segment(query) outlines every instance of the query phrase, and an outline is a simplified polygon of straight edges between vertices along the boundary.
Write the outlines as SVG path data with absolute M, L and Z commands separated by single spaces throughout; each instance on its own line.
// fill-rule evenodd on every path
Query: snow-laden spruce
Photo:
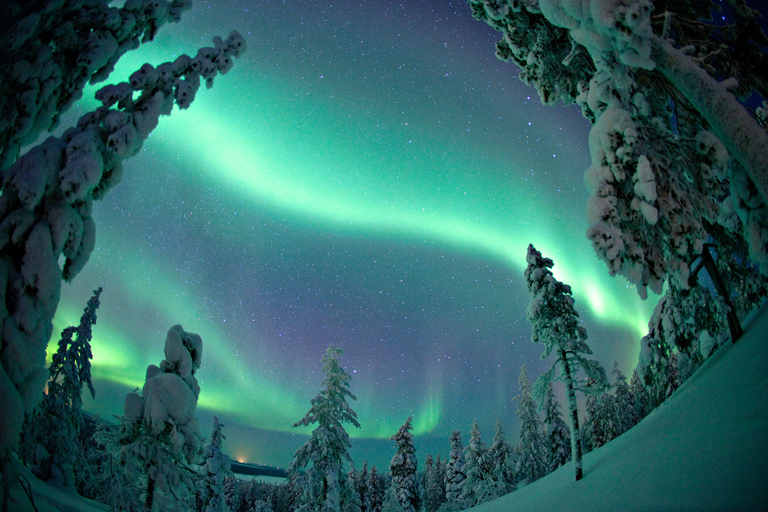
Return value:
M 87 81 L 94 83 L 105 79 L 124 52 L 136 48 L 141 40 L 150 40 L 166 21 L 178 21 L 181 12 L 190 6 L 189 0 L 129 0 L 120 8 L 109 7 L 107 0 L 84 2 L 42 1 L 32 10 L 8 3 L 1 9 L 7 29 L 0 37 L 4 51 L 0 69 L 0 184 L 0 316 L 3 320 L 0 370 L 0 465 L 7 482 L 19 481 L 11 474 L 25 412 L 30 413 L 39 400 L 45 381 L 45 349 L 53 331 L 52 321 L 59 301 L 62 279 L 72 280 L 85 265 L 95 245 L 95 222 L 91 215 L 93 201 L 100 199 L 121 180 L 123 160 L 137 153 L 162 115 L 169 115 L 174 105 L 187 109 L 202 78 L 210 86 L 215 75 L 230 71 L 233 58 L 242 54 L 246 43 L 235 31 L 226 40 L 214 38 L 214 46 L 201 49 L 194 57 L 183 55 L 156 68 L 144 65 L 128 82 L 106 86 L 96 93 L 101 106 L 82 117 L 59 137 L 50 137 L 21 156 L 21 145 L 35 141 L 42 132 L 55 128 L 61 114 L 80 96 Z
M 547 474 L 549 468 L 548 461 L 548 456 L 543 429 L 537 414 L 537 408 L 534 402 L 530 382 L 527 377 L 524 364 L 520 367 L 519 384 L 519 394 L 516 398 L 519 402 L 516 412 L 520 422 L 518 446 L 518 456 L 515 471 L 517 480 L 523 485 L 531 483 Z
M 473 17 L 488 23 L 504 35 L 497 45 L 497 56 L 520 66 L 520 79 L 536 88 L 543 103 L 577 103 L 593 125 L 588 138 L 592 163 L 585 173 L 585 183 L 590 195 L 587 207 L 588 237 L 612 275 L 621 274 L 636 286 L 644 298 L 648 288 L 661 295 L 665 281 L 686 290 L 696 259 L 704 257 L 705 243 L 712 243 L 729 267 L 720 271 L 731 289 L 751 288 L 758 270 L 768 276 L 768 133 L 739 101 L 753 93 L 768 98 L 768 83 L 764 78 L 768 40 L 757 21 L 761 14 L 740 2 L 729 2 L 723 16 L 714 21 L 711 14 L 723 7 L 717 1 L 652 3 L 648 0 L 587 0 L 579 3 L 566 0 L 470 0 Z
M 449 456 L 446 466 L 446 472 L 444 480 L 445 486 L 445 502 L 440 510 L 462 510 L 466 508 L 465 504 L 461 498 L 461 485 L 466 477 L 465 464 L 462 439 L 460 431 L 453 431 L 450 437 L 451 450 Z
M 493 458 L 497 454 L 492 454 L 487 448 L 481 437 L 481 433 L 476 421 L 473 422 L 470 432 L 470 439 L 464 450 L 466 478 L 462 483 L 462 499 L 470 508 L 508 493 L 507 486 L 504 480 L 495 478 L 494 471 L 494 463 L 498 461 Z
M 424 492 L 423 507 L 426 512 L 436 512 L 445 499 L 445 493 L 444 476 L 441 476 L 434 459 L 431 454 L 428 454 L 425 463 L 423 475 L 423 484 Z
M 193 476 L 190 464 L 199 462 L 203 454 L 201 434 L 195 412 L 200 390 L 195 374 L 200 367 L 203 348 L 202 338 L 197 334 L 186 332 L 181 325 L 175 325 L 167 333 L 164 350 L 165 357 L 158 366 L 150 365 L 147 369 L 145 382 L 141 392 L 132 392 L 126 396 L 123 416 L 119 432 L 105 439 L 118 453 L 119 459 L 130 479 L 143 488 L 144 503 L 147 510 L 152 510 L 155 503 L 164 510 L 186 511 L 192 498 Z
M 420 505 L 420 491 L 417 478 L 417 462 L 412 432 L 412 417 L 409 417 L 396 433 L 389 439 L 395 442 L 396 452 L 390 463 L 390 474 L 392 478 L 392 486 L 395 491 L 397 499 L 403 512 L 416 512 Z
M 349 423 L 358 428 L 360 427 L 356 414 L 347 402 L 347 398 L 357 400 L 349 389 L 350 375 L 340 366 L 339 359 L 344 353 L 338 348 L 330 346 L 322 358 L 322 370 L 325 375 L 321 389 L 311 401 L 311 408 L 301 420 L 294 424 L 294 427 L 319 424 L 312 432 L 309 440 L 297 450 L 288 470 L 295 477 L 301 469 L 306 468 L 306 481 L 299 497 L 298 510 L 317 512 L 339 512 L 341 507 L 342 488 L 345 484 L 346 476 L 343 465 L 345 460 L 351 463 L 349 436 L 342 424 Z
M 226 503 L 224 484 L 226 478 L 233 476 L 231 469 L 231 458 L 222 452 L 222 443 L 225 438 L 222 432 L 223 425 L 215 415 L 210 441 L 205 447 L 203 463 L 201 467 L 201 478 L 198 482 L 200 499 L 203 506 L 202 512 L 228 512 L 229 508 Z
M 372 466 L 367 479 L 365 496 L 363 502 L 363 506 L 366 512 L 381 512 L 383 501 L 383 497 L 385 490 L 385 482 L 383 476 L 379 474 L 376 466 Z
M 99 297 L 103 289 L 99 286 L 88 302 L 78 326 L 69 326 L 62 331 L 57 350 L 49 367 L 49 380 L 40 405 L 26 418 L 22 432 L 21 453 L 22 459 L 42 481 L 53 480 L 65 487 L 73 488 L 89 479 L 81 435 L 84 422 L 82 411 L 82 388 L 87 385 L 92 397 L 96 397 L 91 378 L 91 352 L 92 327 L 96 322 L 96 311 L 100 304 Z
M 554 352 L 555 360 L 548 370 L 538 378 L 534 386 L 533 394 L 541 404 L 550 382 L 561 379 L 565 385 L 570 425 L 571 451 L 576 481 L 582 478 L 582 449 L 580 438 L 578 414 L 575 391 L 599 391 L 608 386 L 604 368 L 595 360 L 588 359 L 583 355 L 593 353 L 586 343 L 587 334 L 585 329 L 579 325 L 578 314 L 575 309 L 570 286 L 558 281 L 553 275 L 551 269 L 554 265 L 552 260 L 544 257 L 533 246 L 529 245 L 526 258 L 528 265 L 524 273 L 531 300 L 525 313 L 532 326 L 532 341 L 543 343 L 545 347 L 541 357 L 545 358 Z M 579 382 L 577 374 L 582 370 L 594 384 L 593 388 L 588 389 Z
M 544 425 L 546 440 L 546 444 L 548 448 L 548 456 L 547 460 L 550 472 L 565 464 L 571 460 L 571 450 L 570 433 L 567 424 L 566 424 L 560 411 L 560 406 L 555 397 L 551 381 L 547 388 L 544 406 Z
M 497 418 L 494 428 L 494 435 L 491 446 L 488 451 L 488 455 L 490 463 L 490 476 L 493 480 L 498 491 L 499 496 L 512 492 L 516 487 L 516 482 L 514 466 L 513 448 L 510 443 L 506 440 L 505 435 L 500 419 Z

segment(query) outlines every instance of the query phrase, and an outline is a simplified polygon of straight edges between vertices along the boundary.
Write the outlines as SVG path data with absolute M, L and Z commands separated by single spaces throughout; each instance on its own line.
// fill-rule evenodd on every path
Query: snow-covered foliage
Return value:
M 638 406 L 636 395 L 627 383 L 625 377 L 618 367 L 616 361 L 612 372 L 613 380 L 612 389 L 613 393 L 607 392 L 590 394 L 586 401 L 586 414 L 582 438 L 588 451 L 598 448 L 626 432 L 637 424 L 641 420 L 640 412 L 643 408 Z M 644 393 L 645 388 L 641 386 L 640 393 Z M 635 386 L 640 385 L 638 380 Z
M 224 480 L 223 486 L 226 506 L 234 512 L 238 510 L 241 499 L 240 489 L 237 478 L 233 476 L 227 476 Z
M 592 165 L 584 174 L 590 196 L 586 212 L 590 223 L 587 236 L 612 275 L 622 274 L 646 297 L 648 287 L 660 295 L 665 281 L 686 290 L 691 267 L 707 241 L 715 244 L 720 254 L 733 238 L 747 242 L 749 260 L 758 263 L 761 272 L 768 276 L 768 134 L 737 100 L 755 92 L 768 98 L 768 89 L 761 70 L 765 68 L 768 41 L 757 21 L 759 14 L 741 2 L 729 2 L 724 16 L 713 23 L 711 14 L 723 5 L 709 0 L 701 2 L 632 0 L 589 0 L 583 3 L 560 0 L 470 0 L 473 16 L 503 33 L 503 39 L 497 43 L 497 57 L 515 62 L 521 68 L 520 79 L 536 87 L 544 104 L 579 103 L 585 117 L 594 123 L 589 136 Z M 746 258 L 730 259 L 732 287 L 743 287 L 742 269 L 750 268 Z
M 548 449 L 548 456 L 547 460 L 550 472 L 565 464 L 571 460 L 571 451 L 570 432 L 566 424 L 560 411 L 560 404 L 557 402 L 550 382 L 548 387 L 544 403 L 544 425 L 546 442 Z
M 129 478 L 120 462 L 114 447 L 94 440 L 86 454 L 86 463 L 89 470 L 89 478 L 78 487 L 78 493 L 82 496 L 102 504 L 117 512 L 134 512 L 143 508 L 136 486 L 135 480 Z M 115 426 L 98 418 L 96 420 L 97 425 L 94 437 L 102 441 L 115 438 Z
M 609 426 L 613 409 L 613 397 L 607 393 L 592 393 L 587 396 L 585 407 L 585 419 L 581 434 L 581 438 L 583 443 L 585 452 L 589 452 L 602 446 L 613 438 L 613 434 Z
M 385 484 L 383 476 L 379 474 L 376 466 L 372 466 L 367 479 L 365 497 L 364 495 L 363 505 L 365 512 L 381 512 L 382 507 Z
M 92 384 L 90 371 L 92 355 L 90 343 L 92 336 L 92 325 L 96 323 L 96 311 L 100 305 L 99 298 L 103 288 L 98 288 L 88 302 L 78 326 L 69 326 L 62 331 L 57 351 L 52 358 L 47 389 L 40 404 L 26 419 L 22 430 L 21 455 L 37 477 L 43 480 L 53 479 L 63 486 L 71 488 L 91 477 L 87 473 L 88 465 L 84 459 L 84 446 L 81 439 L 81 430 L 83 426 L 82 405 L 82 388 L 86 385 L 94 398 L 95 390 Z
M 637 411 L 636 399 L 624 375 L 618 367 L 618 363 L 614 363 L 614 367 L 612 374 L 614 381 L 613 385 L 614 391 L 614 403 L 617 429 L 616 436 L 620 435 L 636 425 L 641 419 Z
M 548 471 L 548 452 L 541 423 L 538 417 L 532 394 L 531 384 L 527 377 L 524 364 L 520 368 L 519 385 L 519 394 L 516 398 L 519 402 L 516 413 L 520 421 L 518 447 L 520 456 L 517 458 L 516 475 L 517 480 L 526 484 L 530 483 L 544 476 Z
M 60 115 L 82 96 L 82 91 L 87 82 L 97 83 L 106 79 L 119 59 L 127 52 L 136 48 L 143 42 L 151 41 L 159 28 L 168 22 L 178 22 L 183 11 L 191 7 L 190 0 L 135 1 L 127 2 L 122 8 L 110 7 L 108 0 L 83 2 L 59 2 L 46 0 L 30 3 L 33 8 L 3 6 L 4 26 L 12 27 L 0 35 L 0 41 L 4 54 L 0 69 L 0 86 L 3 91 L 0 106 L 0 169 L 5 169 L 16 160 L 22 147 L 36 140 L 42 132 L 53 130 L 58 124 Z
M 444 481 L 445 487 L 445 496 L 446 502 L 441 509 L 447 506 L 449 510 L 462 510 L 466 507 L 461 499 L 461 487 L 462 483 L 466 478 L 465 464 L 463 446 L 460 431 L 453 431 L 450 438 L 451 449 L 447 463 L 446 472 Z
M 21 146 L 37 139 L 41 132 L 55 127 L 61 113 L 81 95 L 84 84 L 105 79 L 118 59 L 127 51 L 136 47 L 141 39 L 149 40 L 167 20 L 178 21 L 181 11 L 189 7 L 189 0 L 130 0 L 121 8 L 110 8 L 107 1 L 63 2 L 41 0 L 32 4 L 5 2 L 0 10 L 9 29 L 0 36 L 4 54 L 0 68 L 0 113 L 0 316 L 3 320 L 0 370 L 0 460 L 11 460 L 10 452 L 18 449 L 19 434 L 25 412 L 29 413 L 38 402 L 45 379 L 45 349 L 52 333 L 52 321 L 58 304 L 62 279 L 72 280 L 85 265 L 95 245 L 95 224 L 91 214 L 93 201 L 101 198 L 122 179 L 122 160 L 137 153 L 162 115 L 169 115 L 174 104 L 187 109 L 201 77 L 209 86 L 216 74 L 227 72 L 246 46 L 241 36 L 234 31 L 226 40 L 215 38 L 214 47 L 205 48 L 193 58 L 183 56 L 155 68 L 144 66 L 131 81 L 102 88 L 96 95 L 102 106 L 84 116 L 59 137 L 51 137 L 19 157 Z M 58 263 L 63 255 L 63 269 Z
M 604 368 L 595 360 L 588 359 L 582 354 L 592 354 L 591 350 L 586 343 L 587 334 L 585 329 L 579 325 L 578 314 L 575 310 L 570 286 L 562 283 L 554 278 L 551 269 L 554 265 L 551 259 L 543 257 L 533 246 L 529 245 L 526 258 L 528 265 L 524 273 L 531 300 L 525 314 L 532 325 L 532 341 L 543 342 L 545 346 L 542 359 L 554 351 L 556 358 L 551 367 L 538 378 L 533 389 L 534 396 L 541 404 L 550 383 L 554 380 L 562 380 L 565 384 L 569 413 L 571 436 L 571 452 L 577 481 L 582 476 L 581 459 L 581 448 L 577 405 L 575 395 L 576 391 L 598 391 L 608 386 Z M 589 390 L 577 378 L 577 374 L 582 370 L 593 384 Z
M 482 439 L 480 431 L 476 421 L 474 421 L 470 432 L 470 439 L 464 450 L 466 478 L 462 483 L 462 499 L 468 506 L 472 507 L 499 497 L 508 492 L 506 483 L 502 480 L 497 479 L 493 473 L 493 468 L 494 461 L 491 454 Z
M 297 450 L 289 467 L 289 472 L 295 473 L 311 464 L 306 472 L 308 480 L 300 499 L 302 510 L 336 512 L 340 511 L 342 489 L 346 480 L 346 474 L 343 467 L 344 461 L 352 462 L 348 450 L 351 446 L 348 435 L 342 423 L 349 423 L 358 428 L 360 427 L 356 414 L 347 402 L 347 398 L 357 400 L 349 389 L 350 375 L 346 373 L 339 363 L 339 358 L 344 353 L 338 348 L 330 346 L 322 358 L 322 370 L 325 375 L 321 390 L 311 401 L 311 408 L 301 420 L 296 423 L 294 427 L 318 424 L 305 444 Z
M 423 504 L 425 512 L 436 512 L 445 500 L 445 490 L 444 475 L 442 475 L 435 461 L 429 453 L 426 458 L 423 478 L 424 496 Z
M 404 512 L 416 512 L 420 505 L 420 491 L 417 476 L 417 462 L 412 432 L 412 417 L 409 417 L 396 433 L 389 439 L 395 442 L 396 452 L 390 463 L 390 474 L 392 478 L 392 484 L 401 507 Z
M 367 462 L 364 462 L 362 470 L 356 470 L 353 463 L 347 475 L 347 482 L 346 491 L 342 500 L 342 512 L 364 512 L 364 502 L 367 489 L 368 469 Z
M 516 481 L 514 468 L 515 464 L 513 457 L 513 449 L 510 443 L 506 440 L 505 435 L 500 419 L 497 418 L 494 428 L 494 435 L 491 446 L 488 451 L 488 455 L 490 463 L 490 476 L 494 480 L 499 496 L 515 490 L 516 486 Z
M 636 368 L 635 369 L 630 380 L 630 390 L 634 399 L 634 405 L 638 422 L 648 414 L 652 409 L 650 396 Z
M 114 447 L 130 479 L 144 487 L 144 503 L 150 511 L 155 503 L 164 510 L 185 510 L 191 498 L 190 491 L 193 485 L 190 464 L 199 462 L 203 454 L 202 439 L 195 411 L 200 390 L 195 374 L 201 363 L 203 345 L 200 335 L 186 332 L 181 325 L 175 325 L 168 332 L 164 348 L 165 358 L 159 366 L 150 365 L 147 369 L 145 382 L 141 394 L 133 392 L 126 396 L 121 427 L 119 432 L 105 440 Z
M 215 415 L 210 441 L 205 447 L 203 464 L 200 469 L 202 479 L 197 482 L 200 493 L 200 499 L 203 506 L 202 512 L 226 512 L 230 510 L 226 502 L 224 483 L 225 479 L 233 476 L 231 469 L 231 458 L 222 452 L 221 446 L 225 437 L 221 432 L 224 425 L 220 423 Z

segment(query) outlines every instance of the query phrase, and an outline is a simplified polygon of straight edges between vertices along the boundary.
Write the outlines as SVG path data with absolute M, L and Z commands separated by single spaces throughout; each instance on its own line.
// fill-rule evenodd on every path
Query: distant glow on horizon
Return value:
M 523 100 L 533 92 L 518 80 L 512 66 L 493 57 L 495 35 L 465 13 L 445 15 L 446 32 L 432 34 L 431 15 L 411 19 L 408 8 L 390 18 L 379 15 L 385 4 L 350 6 L 351 13 L 337 13 L 326 5 L 312 6 L 306 14 L 343 23 L 298 25 L 280 6 L 260 3 L 235 27 L 248 38 L 249 50 L 209 91 L 202 87 L 190 109 L 165 116 L 137 156 L 125 162 L 125 178 L 94 210 L 98 245 L 81 275 L 63 289 L 49 351 L 55 349 L 62 327 L 76 325 L 93 288 L 104 286 L 92 343 L 94 379 L 128 392 L 143 384 L 147 365 L 161 362 L 166 331 L 176 323 L 204 338 L 199 410 L 222 418 L 234 458 L 283 467 L 310 428 L 292 428 L 306 413 L 322 381 L 320 357 L 331 342 L 342 348 L 362 429 L 348 428 L 351 438 L 386 441 L 411 415 L 416 437 L 443 437 L 478 420 L 488 444 L 496 417 L 501 418 L 509 438 L 514 434 L 518 371 L 524 363 L 531 378 L 550 362 L 538 359 L 543 349 L 532 342 L 525 312 L 529 299 L 522 274 L 529 242 L 555 261 L 554 276 L 571 286 L 593 349 L 609 372 L 614 360 L 631 373 L 656 298 L 643 302 L 622 278 L 612 278 L 585 238 L 583 170 L 589 163 L 583 119 L 571 109 Z M 213 34 L 227 35 L 208 10 L 196 5 L 178 26 L 163 27 L 155 41 L 121 59 L 109 84 L 123 79 L 145 62 L 159 63 L 208 43 Z M 122 414 L 122 402 L 98 400 L 88 404 L 104 416 Z M 85 91 L 80 110 L 92 109 L 99 84 Z M 379 21 L 376 42 L 369 42 L 365 18 Z M 304 43 L 291 36 L 297 30 L 308 30 Z M 251 442 L 254 429 L 271 441 Z M 443 46 L 443 36 L 461 43 Z

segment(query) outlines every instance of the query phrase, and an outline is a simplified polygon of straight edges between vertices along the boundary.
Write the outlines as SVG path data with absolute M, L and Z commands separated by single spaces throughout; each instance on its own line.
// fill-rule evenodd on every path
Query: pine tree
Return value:
M 324 378 L 321 389 L 316 397 L 311 400 L 311 408 L 299 422 L 295 423 L 294 427 L 318 424 L 305 444 L 297 450 L 289 467 L 289 472 L 294 473 L 312 464 L 307 470 L 308 482 L 304 490 L 302 505 L 312 511 L 335 512 L 340 511 L 342 487 L 346 479 L 343 466 L 344 460 L 352 462 L 348 450 L 351 446 L 347 432 L 342 423 L 349 423 L 360 428 L 356 415 L 345 399 L 357 400 L 355 396 L 348 390 L 351 377 L 341 366 L 339 360 L 343 353 L 339 348 L 330 346 L 322 358 Z
M 201 486 L 201 501 L 203 505 L 202 512 L 225 512 L 229 510 L 226 501 L 224 484 L 226 478 L 233 476 L 231 469 L 231 459 L 221 451 L 222 442 L 225 438 L 221 431 L 224 426 L 215 415 L 210 443 L 205 447 L 204 460 L 201 470 L 203 478 L 199 481 Z
M 436 462 L 429 453 L 425 462 L 424 477 L 424 510 L 427 512 L 436 512 L 445 500 L 445 492 L 444 475 L 441 475 Z
M 116 512 L 135 512 L 144 508 L 136 491 L 135 480 L 129 478 L 111 446 L 93 441 L 92 448 L 86 456 L 88 460 L 87 465 L 92 469 L 90 477 L 78 491 L 79 495 L 103 504 Z M 97 418 L 97 425 L 94 438 L 101 439 L 114 437 L 115 426 Z
M 162 115 L 169 115 L 174 104 L 188 108 L 203 77 L 209 86 L 215 75 L 229 71 L 233 59 L 246 50 L 243 38 L 234 31 L 227 40 L 215 39 L 215 47 L 205 48 L 194 57 L 183 55 L 154 69 L 149 63 L 132 75 L 130 81 L 104 87 L 95 94 L 101 106 L 81 117 L 76 125 L 57 137 L 51 136 L 19 157 L 22 146 L 35 142 L 42 133 L 55 129 L 62 114 L 82 96 L 84 85 L 105 80 L 123 54 L 152 39 L 160 27 L 168 21 L 179 21 L 181 12 L 190 6 L 189 0 L 169 0 L 159 8 L 148 2 L 127 2 L 120 8 L 111 7 L 108 0 L 72 2 L 41 0 L 33 2 L 1 2 L 0 13 L 4 21 L 2 39 L 3 57 L 0 61 L 0 170 L 3 176 L 0 192 L 0 314 L 4 320 L 2 335 L 3 358 L 0 362 L 0 431 L 6 433 L 0 440 L 0 467 L 8 484 L 16 487 L 18 479 L 11 475 L 25 413 L 33 412 L 45 383 L 45 351 L 51 336 L 63 280 L 71 281 L 85 265 L 95 246 L 95 223 L 91 214 L 94 200 L 100 200 L 122 179 L 122 161 L 136 154 Z
M 63 486 L 72 487 L 86 481 L 92 476 L 88 474 L 89 465 L 83 457 L 84 445 L 80 438 L 84 422 L 82 412 L 82 388 L 86 385 L 94 398 L 95 390 L 92 384 L 90 371 L 92 355 L 90 342 L 92 338 L 92 325 L 96 323 L 96 311 L 100 305 L 99 298 L 102 291 L 100 286 L 89 300 L 77 327 L 69 326 L 62 331 L 57 351 L 53 356 L 49 371 L 48 390 L 39 406 L 26 419 L 22 432 L 21 455 L 37 477 L 43 480 L 55 479 Z
M 507 440 L 506 442 L 504 431 L 500 419 L 497 418 L 495 425 L 495 432 L 491 447 L 489 448 L 488 455 L 490 462 L 490 474 L 497 487 L 499 496 L 512 492 L 516 488 L 515 481 L 514 470 L 510 470 L 513 448 Z
M 468 506 L 472 507 L 499 497 L 506 493 L 506 485 L 501 481 L 494 479 L 492 473 L 492 465 L 493 461 L 489 452 L 482 440 L 480 431 L 476 421 L 474 421 L 470 433 L 470 439 L 467 446 L 464 450 L 466 478 L 462 483 L 462 499 Z
M 445 498 L 445 485 L 444 485 L 447 473 L 447 461 L 442 460 L 439 452 L 435 461 L 435 470 L 438 481 L 443 482 L 443 502 Z
M 365 481 L 363 480 L 361 488 L 362 471 L 357 471 L 352 463 L 352 466 L 347 474 L 346 486 L 343 490 L 343 496 L 341 502 L 341 506 L 342 512 L 361 512 L 363 506 Z
M 674 352 L 670 355 L 667 367 L 667 375 L 665 393 L 665 399 L 669 398 L 680 386 L 681 384 L 678 368 L 678 354 Z
M 555 362 L 537 381 L 534 387 L 534 393 L 538 399 L 542 399 L 549 383 L 560 378 L 565 383 L 571 433 L 571 451 L 574 464 L 575 476 L 577 482 L 582 476 L 582 449 L 580 441 L 578 414 L 575 392 L 587 390 L 576 381 L 577 372 L 584 371 L 595 383 L 594 389 L 600 390 L 608 386 L 604 370 L 597 361 L 585 358 L 582 354 L 592 354 L 591 350 L 586 343 L 587 334 L 585 329 L 579 325 L 578 314 L 575 310 L 571 287 L 555 279 L 550 269 L 555 265 L 551 259 L 543 257 L 533 246 L 529 245 L 526 260 L 528 264 L 524 274 L 531 300 L 525 315 L 532 324 L 532 341 L 537 342 L 542 341 L 545 345 L 542 359 L 554 352 L 556 356 Z
M 516 470 L 518 480 L 530 483 L 546 475 L 548 469 L 546 444 L 541 425 L 536 412 L 536 407 L 533 401 L 530 383 L 527 378 L 524 365 L 520 368 L 519 385 L 520 394 L 516 398 L 520 400 L 516 413 L 520 421 L 519 442 L 520 454 Z
M 612 396 L 605 392 L 588 394 L 585 404 L 586 414 L 583 430 L 582 439 L 586 442 L 588 450 L 584 451 L 591 451 L 602 446 L 612 439 L 615 435 L 612 424 L 612 418 L 614 411 Z M 587 385 L 593 385 L 591 382 Z
M 225 478 L 223 486 L 224 488 L 225 501 L 229 510 L 236 512 L 240 509 L 241 498 L 240 493 L 240 487 L 237 478 L 232 475 Z
M 614 404 L 615 408 L 616 421 L 618 428 L 617 435 L 620 435 L 632 428 L 639 422 L 640 418 L 637 412 L 636 399 L 629 386 L 626 381 L 626 378 L 618 367 L 617 361 L 612 372 L 614 380 L 613 384 L 615 396 Z
M 175 325 L 168 331 L 164 350 L 165 358 L 159 366 L 151 365 L 147 368 L 146 379 L 141 394 L 133 392 L 126 396 L 120 430 L 116 434 L 103 436 L 99 440 L 110 445 L 125 468 L 128 478 L 144 488 L 145 510 L 152 510 L 155 503 L 164 510 L 186 510 L 191 499 L 190 491 L 193 486 L 190 464 L 198 462 L 202 455 L 202 440 L 195 412 L 200 389 L 195 375 L 201 364 L 202 352 L 202 338 L 198 335 L 184 331 L 182 325 Z
M 381 512 L 383 502 L 384 486 L 384 482 L 382 478 L 379 474 L 376 466 L 372 466 L 368 476 L 365 497 L 363 501 L 363 505 L 367 512 Z
M 638 373 L 637 369 L 634 369 L 630 383 L 630 388 L 631 392 L 634 397 L 634 404 L 638 421 L 638 422 L 650 412 L 651 408 L 650 398 L 646 389 Z
M 412 433 L 412 417 L 409 417 L 394 436 L 389 439 L 394 442 L 397 450 L 390 463 L 390 473 L 392 477 L 392 485 L 395 490 L 397 498 L 404 512 L 416 512 L 420 504 L 417 476 L 417 462 Z
M 451 448 L 450 457 L 447 463 L 445 479 L 445 495 L 447 505 L 451 507 L 464 506 L 461 497 L 461 485 L 466 477 L 463 447 L 460 431 L 453 431 L 450 438 Z
M 553 471 L 559 467 L 567 463 L 571 458 L 571 446 L 569 430 L 564 420 L 560 411 L 560 404 L 557 402 L 551 384 L 548 387 L 544 406 L 545 414 L 544 422 L 548 449 L 548 459 L 549 471 Z
M 365 496 L 367 491 L 368 473 L 368 463 L 365 461 L 361 470 L 359 471 L 355 471 L 354 485 L 353 487 L 358 496 L 361 510 L 361 512 L 367 512 L 365 505 Z

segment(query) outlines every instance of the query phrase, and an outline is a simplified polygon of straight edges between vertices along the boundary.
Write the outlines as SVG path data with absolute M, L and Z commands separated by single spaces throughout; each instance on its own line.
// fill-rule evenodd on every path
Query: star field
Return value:
M 587 124 L 576 107 L 541 107 L 534 90 L 517 80 L 516 68 L 495 58 L 493 29 L 472 19 L 464 2 L 196 2 L 178 25 L 165 26 L 153 42 L 122 58 L 109 83 L 121 80 L 145 62 L 157 64 L 211 43 L 212 37 L 237 28 L 247 40 L 249 50 L 211 90 L 201 89 L 190 109 L 163 119 L 137 156 L 125 162 L 125 179 L 94 209 L 98 245 L 84 271 L 64 288 L 53 332 L 77 321 L 92 289 L 104 286 L 93 342 L 96 399 L 85 406 L 107 417 L 121 414 L 124 394 L 143 383 L 146 366 L 160 362 L 166 331 L 177 322 L 204 339 L 199 414 L 204 434 L 214 413 L 225 423 L 226 449 L 233 457 L 284 467 L 309 429 L 293 429 L 321 384 L 320 358 L 330 343 L 341 347 L 362 429 L 353 431 L 353 457 L 385 467 L 392 454 L 388 438 L 413 414 L 419 459 L 448 449 L 448 436 L 454 428 L 466 432 L 475 418 L 489 442 L 496 417 L 501 418 L 510 438 L 516 438 L 515 397 L 520 364 L 535 378 L 548 363 L 538 359 L 543 348 L 532 343 L 525 311 L 529 299 L 522 276 L 529 242 L 555 261 L 555 276 L 571 285 L 595 354 L 609 370 L 615 359 L 631 374 L 653 302 L 641 302 L 623 280 L 611 278 L 586 241 L 584 170 L 588 165 Z M 92 88 L 62 123 L 64 127 L 95 105 Z

